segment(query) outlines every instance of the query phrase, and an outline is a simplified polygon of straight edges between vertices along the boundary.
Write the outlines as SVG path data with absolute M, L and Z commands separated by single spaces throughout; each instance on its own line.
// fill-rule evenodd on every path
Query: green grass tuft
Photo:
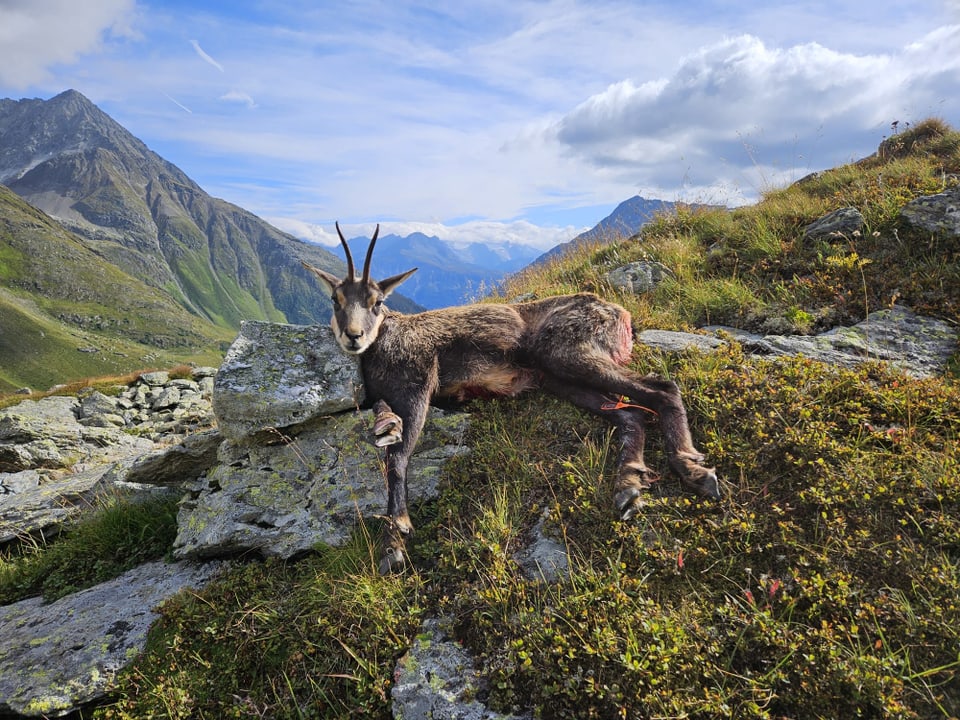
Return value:
M 118 498 L 103 500 L 104 505 L 65 530 L 62 535 L 49 541 L 24 539 L 19 547 L 0 558 L 0 606 L 33 596 L 43 596 L 48 602 L 112 578 L 142 563 L 161 558 L 170 551 L 176 532 L 177 497 L 165 495 L 137 502 Z

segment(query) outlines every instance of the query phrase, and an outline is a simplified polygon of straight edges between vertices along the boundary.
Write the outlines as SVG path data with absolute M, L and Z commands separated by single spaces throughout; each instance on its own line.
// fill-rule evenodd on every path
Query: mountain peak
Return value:
M 150 153 L 146 146 L 79 92 L 71 89 L 63 92 L 46 101 L 38 99 L 0 100 L 0 183 L 9 185 L 49 158 L 79 153 L 95 148 L 103 148 L 132 150 L 138 154 Z

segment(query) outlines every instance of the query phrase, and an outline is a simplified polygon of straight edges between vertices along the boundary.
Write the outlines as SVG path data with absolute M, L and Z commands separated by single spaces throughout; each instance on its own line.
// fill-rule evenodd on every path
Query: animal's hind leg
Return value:
M 718 481 L 714 468 L 703 467 L 704 455 L 694 446 L 685 408 L 678 388 L 674 382 L 654 376 L 632 378 L 632 373 L 624 369 L 619 372 L 628 380 L 639 380 L 639 388 L 628 394 L 631 398 L 646 391 L 649 399 L 657 403 L 669 465 L 680 478 L 683 485 L 700 496 L 719 500 L 720 494 Z
M 620 444 L 618 476 L 615 485 L 614 504 L 622 519 L 628 519 L 644 505 L 643 499 L 658 476 L 647 468 L 644 461 L 645 427 L 642 413 L 634 409 L 625 408 L 605 410 L 603 406 L 617 399 L 594 390 L 574 387 L 548 376 L 543 379 L 543 389 L 584 409 L 603 417 L 616 427 Z
M 635 404 L 651 409 L 659 416 L 670 467 L 678 474 L 684 486 L 701 496 L 716 499 L 720 497 L 718 481 L 714 470 L 703 466 L 704 456 L 694 446 L 688 423 L 686 412 L 679 390 L 674 382 L 653 376 L 642 377 L 626 368 L 619 366 L 611 358 L 594 356 L 566 357 L 568 364 L 558 379 L 563 382 L 565 374 L 570 381 L 582 383 L 586 380 L 594 388 L 607 394 L 627 397 Z

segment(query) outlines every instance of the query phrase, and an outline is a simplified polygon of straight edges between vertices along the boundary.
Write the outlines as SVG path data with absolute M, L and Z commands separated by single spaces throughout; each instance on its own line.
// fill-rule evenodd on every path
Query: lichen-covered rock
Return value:
M 192 486 L 190 496 L 181 503 L 175 549 L 176 557 L 196 559 L 253 551 L 265 556 L 290 557 L 312 548 L 317 543 L 336 545 L 347 540 L 360 519 L 384 514 L 388 502 L 379 451 L 369 442 L 371 415 L 366 412 L 352 411 L 318 419 L 290 435 L 276 432 L 266 440 L 259 436 L 242 441 L 226 441 L 220 446 L 218 466 Z M 466 451 L 463 441 L 468 415 L 432 410 L 409 467 L 409 492 L 412 503 L 435 495 L 441 467 L 450 457 Z
M 109 469 L 110 465 L 97 465 L 92 468 L 67 475 L 53 481 L 45 481 L 39 474 L 35 485 L 22 487 L 16 492 L 0 495 L 0 545 L 19 539 L 51 533 L 55 528 L 80 515 L 84 510 L 96 505 L 96 498 L 107 491 L 109 484 L 104 478 Z
M 525 577 L 530 580 L 554 583 L 560 580 L 568 574 L 570 566 L 569 558 L 566 545 L 548 533 L 545 526 L 550 514 L 549 508 L 541 516 L 539 520 L 529 535 L 529 542 L 521 548 L 514 557 Z
M 638 261 L 617 268 L 606 274 L 606 279 L 609 284 L 626 292 L 637 294 L 641 294 L 652 291 L 665 279 L 674 275 L 665 265 L 658 262 L 650 261 Z
M 156 616 L 152 608 L 182 589 L 201 587 L 215 573 L 220 565 L 152 562 L 138 567 L 113 580 L 46 604 L 39 598 L 33 598 L 0 608 L 0 717 L 13 712 L 25 717 L 57 717 L 104 696 L 117 671 L 125 666 L 143 650 L 148 629 Z
M 864 218 L 858 209 L 854 207 L 845 207 L 827 214 L 807 226 L 804 231 L 804 240 L 810 240 L 833 236 L 843 236 L 849 238 L 862 229 L 864 222 Z
M 853 326 L 836 328 L 816 336 L 765 336 L 755 347 L 771 354 L 784 355 L 801 355 L 839 366 L 852 367 L 869 360 L 885 361 L 911 374 L 919 377 L 942 374 L 949 359 L 957 351 L 958 333 L 954 327 L 938 319 L 920 316 L 901 305 L 869 314 L 867 319 Z
M 26 400 L 0 411 L 0 472 L 17 472 L 27 469 L 41 467 L 52 468 L 67 465 L 82 443 L 84 430 L 77 420 L 79 404 L 75 397 L 50 397 L 37 400 Z
M 229 439 L 241 439 L 253 434 L 298 425 L 318 415 L 339 412 L 358 407 L 363 401 L 362 380 L 357 359 L 342 353 L 330 329 L 324 326 L 301 326 L 249 321 L 243 323 L 239 335 L 230 348 L 214 382 L 213 406 L 221 432 Z
M 900 214 L 912 224 L 933 233 L 944 233 L 955 236 L 960 237 L 960 187 L 954 187 L 942 193 L 917 198 L 903 207 Z
M 645 330 L 638 334 L 637 341 L 641 344 L 660 349 L 669 352 L 681 352 L 689 350 L 695 350 L 703 352 L 709 352 L 725 344 L 721 339 L 707 335 L 693 333 L 659 330 Z
M 208 429 L 188 436 L 179 443 L 131 458 L 128 463 L 117 463 L 111 471 L 117 483 L 164 486 L 181 486 L 202 476 L 216 464 L 218 448 L 223 439 L 218 430 Z
M 458 643 L 450 638 L 439 620 L 431 619 L 424 622 L 422 630 L 407 653 L 399 659 L 395 673 L 396 682 L 391 690 L 392 712 L 395 720 L 505 720 L 530 716 L 503 715 L 490 710 L 476 698 L 482 687 L 481 674 L 476 670 L 472 656 Z
M 214 421 L 209 397 L 215 368 L 196 368 L 191 379 L 170 379 L 167 372 L 146 373 L 114 397 L 95 390 L 84 393 L 79 397 L 57 396 L 26 400 L 0 411 L 0 545 L 13 539 L 50 532 L 81 514 L 86 508 L 97 506 L 97 497 L 121 487 L 130 490 L 132 484 L 174 485 L 195 479 L 214 463 L 220 436 L 202 432 Z M 152 409 L 155 400 L 172 387 L 180 393 L 179 404 L 156 411 Z

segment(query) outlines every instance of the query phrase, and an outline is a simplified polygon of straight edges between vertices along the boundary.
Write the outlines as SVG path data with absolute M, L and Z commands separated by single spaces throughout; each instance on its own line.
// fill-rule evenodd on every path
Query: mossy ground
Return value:
M 401 575 L 377 577 L 373 538 L 379 529 L 361 527 L 347 548 L 324 548 L 296 562 L 244 562 L 199 593 L 183 593 L 163 606 L 145 654 L 121 676 L 113 703 L 97 711 L 98 718 L 390 717 L 389 694 L 396 663 L 428 615 L 453 617 L 457 637 L 473 652 L 488 684 L 483 699 L 498 711 L 522 710 L 543 718 L 932 718 L 960 716 L 960 392 L 954 377 L 918 380 L 873 363 L 848 371 L 801 359 L 770 361 L 748 358 L 735 344 L 714 354 L 670 356 L 637 347 L 635 369 L 670 376 L 684 393 L 697 443 L 717 466 L 726 496 L 718 503 L 695 500 L 667 473 L 656 423 L 650 425 L 647 462 L 663 474 L 643 512 L 625 523 L 610 508 L 617 442 L 604 422 L 554 400 L 535 396 L 472 405 L 471 454 L 447 465 L 439 499 L 412 510 L 418 530 L 410 548 L 413 568 Z M 911 231 L 896 218 L 899 207 L 916 195 L 943 190 L 960 169 L 960 134 L 933 120 L 885 142 L 877 156 L 769 194 L 753 208 L 683 212 L 650 224 L 641 237 L 594 248 L 515 280 L 502 291 L 506 298 L 590 289 L 628 305 L 639 327 L 686 328 L 705 321 L 757 325 L 788 322 L 806 331 L 898 302 L 960 321 L 960 280 L 956 240 Z M 567 577 L 552 586 L 525 579 L 513 556 L 546 508 L 549 528 L 567 544 L 572 562 Z M 602 278 L 611 267 L 644 256 L 667 264 L 677 277 L 646 297 L 619 297 Z M 868 220 L 861 236 L 804 244 L 801 230 L 826 211 L 856 205 Z

